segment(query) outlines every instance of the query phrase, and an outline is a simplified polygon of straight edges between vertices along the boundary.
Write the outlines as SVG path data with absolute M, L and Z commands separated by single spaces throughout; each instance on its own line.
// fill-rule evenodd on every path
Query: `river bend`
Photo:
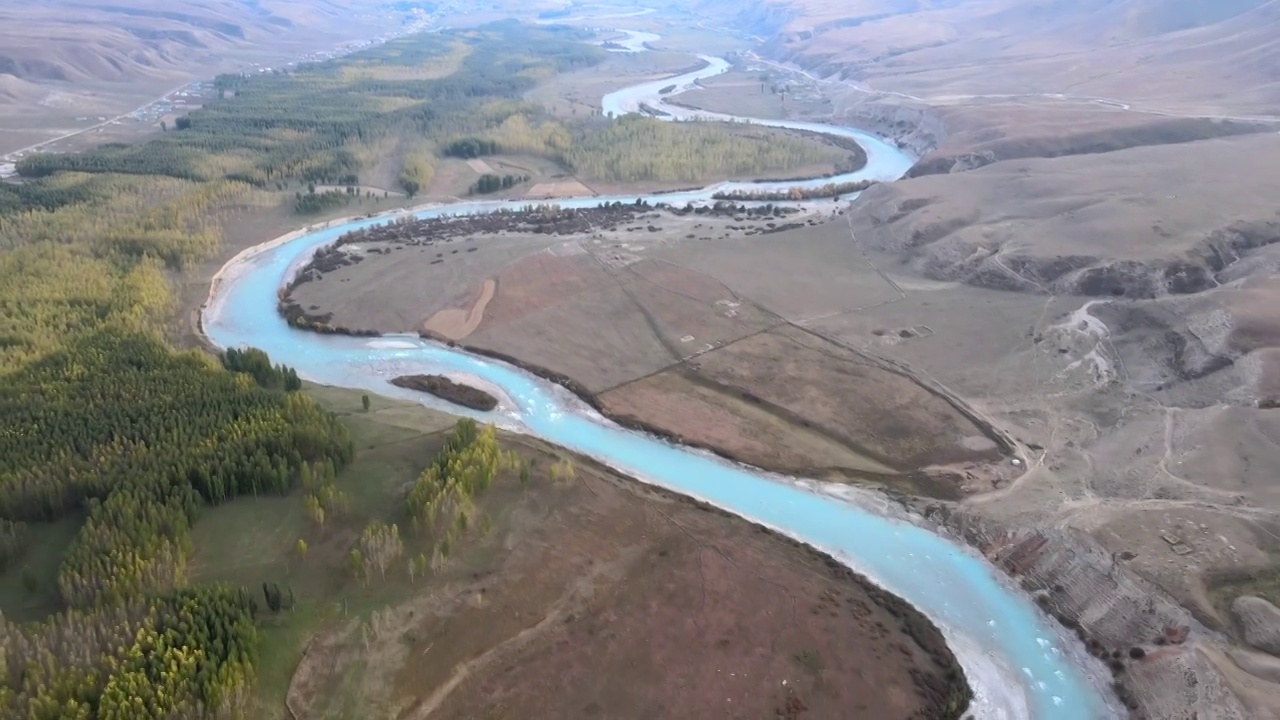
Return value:
M 636 478 L 706 502 L 780 532 L 830 554 L 920 609 L 941 628 L 974 689 L 973 714 L 981 719 L 1096 720 L 1116 714 L 1099 669 L 1075 640 L 1037 610 L 1029 598 L 976 552 L 911 521 L 878 494 L 772 475 L 622 428 L 606 420 L 562 388 L 506 364 L 408 335 L 356 338 L 293 330 L 276 312 L 277 290 L 319 249 L 349 231 L 388 220 L 387 216 L 343 222 L 312 232 L 298 232 L 245 251 L 227 264 L 215 279 L 201 319 L 204 333 L 219 347 L 255 346 L 311 381 L 406 399 L 536 436 L 597 459 Z M 707 66 L 678 77 L 649 82 L 612 93 L 601 99 L 605 113 L 634 112 L 642 102 L 670 114 L 668 119 L 723 119 L 800 129 L 856 139 L 867 150 L 868 164 L 857 172 L 818 180 L 759 184 L 726 182 L 696 191 L 649 196 L 647 200 L 677 203 L 708 201 L 712 193 L 737 188 L 784 188 L 868 179 L 892 181 L 903 176 L 914 160 L 889 142 L 862 131 L 816 123 L 729 117 L 665 104 L 663 100 L 693 87 L 697 80 L 727 71 L 729 64 L 721 58 L 700 56 Z M 492 413 L 472 412 L 388 383 L 396 375 L 432 373 L 471 376 L 500 389 L 504 402 Z M 519 207 L 527 201 L 479 201 L 437 206 L 413 212 L 419 218 Z M 632 202 L 637 196 L 557 200 L 562 207 L 587 207 L 616 200 Z M 623 42 L 624 50 L 642 50 L 642 42 Z M 662 96 L 658 90 L 674 83 L 677 90 Z

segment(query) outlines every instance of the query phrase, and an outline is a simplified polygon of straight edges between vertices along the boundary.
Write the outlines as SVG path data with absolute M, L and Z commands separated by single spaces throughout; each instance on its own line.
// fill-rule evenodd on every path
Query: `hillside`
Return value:
M 64 0 L 46 0 L 42 2 L 0 4 L 0 77 L 10 76 L 28 82 L 56 81 L 73 83 L 91 81 L 125 82 L 177 76 L 193 62 L 203 61 L 274 38 L 287 39 L 295 33 L 333 31 L 340 21 L 350 18 L 361 5 L 375 6 L 355 0 L 322 0 L 318 3 L 287 0 L 199 0 L 176 7 L 164 7 L 140 0 L 112 0 L 108 2 Z
M 776 0 L 748 10 L 722 0 L 705 0 L 696 6 L 701 13 L 730 18 L 769 40 L 765 52 L 827 75 L 838 73 L 874 88 L 920 96 L 1007 93 L 1059 93 L 1113 97 L 1163 108 L 1192 108 L 1204 113 L 1267 113 L 1280 98 L 1280 76 L 1273 71 L 1280 59 L 1280 3 L 1275 0 L 1230 0 L 1208 3 L 1185 0 L 971 0 L 967 2 L 892 0 Z

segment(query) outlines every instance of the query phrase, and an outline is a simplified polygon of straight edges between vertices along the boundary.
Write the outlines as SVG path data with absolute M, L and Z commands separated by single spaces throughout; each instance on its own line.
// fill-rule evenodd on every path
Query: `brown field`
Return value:
M 746 463 L 804 477 L 840 481 L 852 477 L 897 475 L 894 469 L 855 451 L 839 440 L 830 437 L 819 428 L 792 423 L 771 410 L 736 393 L 729 392 L 691 372 L 675 369 L 640 379 L 613 389 L 600 396 L 599 401 L 608 413 L 625 421 L 667 427 L 680 434 L 689 443 L 717 449 L 722 453 Z M 787 442 L 778 442 L 778 437 L 785 437 Z
M 761 235 L 766 221 L 650 213 L 585 237 L 556 237 L 504 233 L 454 242 L 476 252 L 421 247 L 367 256 L 363 262 L 328 273 L 322 282 L 303 284 L 293 297 L 302 304 L 335 313 L 335 322 L 357 327 L 414 328 L 423 317 L 480 319 L 473 331 L 440 334 L 572 378 L 615 418 L 770 469 L 847 480 L 895 483 L 924 494 L 952 497 L 1000 486 L 1014 473 L 981 421 L 964 415 L 934 389 L 914 381 L 908 373 L 864 355 L 858 343 L 847 348 L 790 323 L 815 318 L 833 318 L 901 300 L 902 289 L 880 275 L 850 239 L 844 217 L 800 216 L 802 228 Z M 929 343 L 926 332 L 890 325 L 869 339 Z M 478 287 L 492 280 L 495 293 L 478 313 Z
M 549 199 L 569 197 L 580 197 L 591 196 L 595 194 L 592 190 L 580 181 L 574 180 L 564 180 L 539 182 L 530 186 L 524 197 L 532 199 Z
M 600 392 L 635 378 L 654 373 L 677 362 L 679 357 L 665 344 L 626 287 L 599 270 L 602 287 L 576 294 L 566 302 L 559 302 L 546 308 L 523 314 L 518 321 L 484 326 L 467 340 L 469 345 L 501 352 L 572 377 L 593 392 Z M 500 282 L 499 296 L 504 292 Z
M 396 718 L 625 717 L 703 718 L 723 715 L 753 717 L 816 717 L 881 718 L 933 717 L 925 687 L 942 687 L 941 670 L 925 648 L 905 636 L 898 610 L 812 553 L 737 520 L 652 491 L 593 466 L 579 466 L 576 479 L 566 484 L 536 478 L 526 490 L 500 482 L 481 503 L 494 525 L 485 536 L 464 542 L 446 568 L 402 602 L 374 614 L 368 631 L 351 624 L 316 637 L 295 673 L 289 691 L 291 711 L 308 718 L 338 718 L 356 697 L 363 716 Z M 520 452 L 548 466 L 556 457 L 531 443 Z
M 935 465 L 998 460 L 997 445 L 983 436 L 982 431 L 943 400 L 926 391 L 910 378 L 890 372 L 864 356 L 797 328 L 786 326 L 754 336 L 699 357 L 692 365 L 697 372 L 720 385 L 757 395 L 761 401 L 824 429 L 871 456 L 904 470 Z

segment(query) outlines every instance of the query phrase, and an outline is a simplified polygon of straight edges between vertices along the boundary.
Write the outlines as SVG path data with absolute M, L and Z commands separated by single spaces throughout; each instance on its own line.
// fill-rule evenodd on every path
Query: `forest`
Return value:
M 38 582 L 26 566 L 33 527 L 75 517 L 79 527 L 61 559 L 52 587 L 61 608 L 41 621 L 15 622 L 0 617 L 0 717 L 48 720 L 71 718 L 182 718 L 242 716 L 257 673 L 260 616 L 286 605 L 278 585 L 251 588 L 191 583 L 192 531 L 204 508 L 245 496 L 282 495 L 304 486 L 309 506 L 338 513 L 341 498 L 331 480 L 355 455 L 346 426 L 302 392 L 296 372 L 249 348 L 220 355 L 172 349 L 165 334 L 176 306 L 172 279 L 217 253 L 225 221 L 239 212 L 276 204 L 287 182 L 356 182 L 370 143 L 386 133 L 453 135 L 485 129 L 519 107 L 519 103 L 492 103 L 531 86 L 536 71 L 593 62 L 601 51 L 579 43 L 574 31 L 526 28 L 505 23 L 450 36 L 422 35 L 292 73 L 219 77 L 220 100 L 192 114 L 175 128 L 137 146 L 107 145 L 78 155 L 34 156 L 23 162 L 24 183 L 0 186 L 0 566 Z M 455 73 L 436 79 L 343 70 L 423 63 L 460 43 L 475 45 Z M 372 527 L 355 550 L 380 558 L 395 544 L 394 525 Z M 430 161 L 424 157 L 408 179 L 429 183 Z
M 446 147 L 446 154 L 467 157 L 503 152 L 536 154 L 555 160 L 572 171 L 591 178 L 613 182 L 702 182 L 815 165 L 848 162 L 848 152 L 815 140 L 733 123 L 701 122 L 668 122 L 632 114 L 615 119 L 597 118 L 568 128 L 552 118 L 535 123 L 524 114 L 510 116 L 482 137 L 459 138 Z

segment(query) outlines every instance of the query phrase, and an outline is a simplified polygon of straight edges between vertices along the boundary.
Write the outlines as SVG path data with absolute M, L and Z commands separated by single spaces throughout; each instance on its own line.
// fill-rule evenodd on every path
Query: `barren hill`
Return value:
M 0 76 L 11 76 L 24 81 L 127 81 L 176 75 L 194 61 L 215 56 L 230 49 L 304 31 L 328 31 L 337 22 L 352 15 L 357 2 L 346 0 L 321 0 L 315 3 L 298 0 L 199 0 L 179 5 L 160 5 L 142 0 L 46 0 L 42 2 L 0 3 Z

